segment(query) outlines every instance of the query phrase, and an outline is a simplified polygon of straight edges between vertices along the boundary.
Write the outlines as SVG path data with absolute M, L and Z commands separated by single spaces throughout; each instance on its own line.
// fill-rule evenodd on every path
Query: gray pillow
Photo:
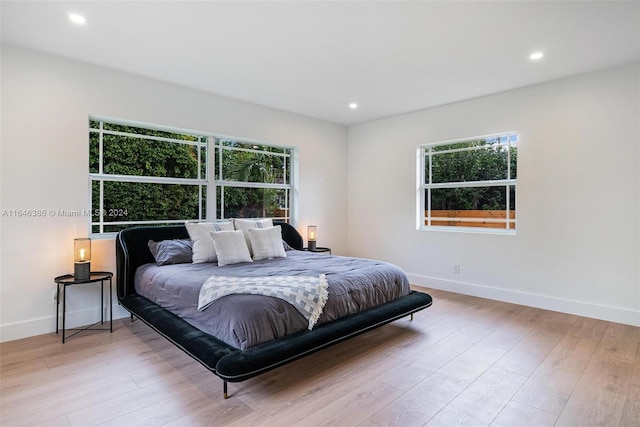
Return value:
M 176 239 L 157 242 L 150 240 L 148 242 L 148 248 L 159 266 L 171 264 L 188 263 L 192 263 L 192 248 L 193 242 L 189 239 Z

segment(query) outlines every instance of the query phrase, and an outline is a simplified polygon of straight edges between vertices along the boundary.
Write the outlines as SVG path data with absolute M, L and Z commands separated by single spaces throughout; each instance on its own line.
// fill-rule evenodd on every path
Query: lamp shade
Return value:
M 312 251 L 316 250 L 317 230 L 317 227 L 314 225 L 309 225 L 308 228 L 307 238 L 308 242 L 308 248 L 311 252 Z
M 87 238 L 78 238 L 74 240 L 74 262 L 83 262 L 91 260 L 91 239 Z
M 308 240 L 311 241 L 315 241 L 317 236 L 317 228 L 315 225 L 312 225 L 308 226 Z

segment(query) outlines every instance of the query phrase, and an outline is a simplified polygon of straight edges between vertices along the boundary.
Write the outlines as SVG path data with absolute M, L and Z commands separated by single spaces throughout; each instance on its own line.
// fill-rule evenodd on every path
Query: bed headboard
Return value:
M 116 238 L 116 283 L 118 299 L 122 299 L 127 295 L 135 293 L 134 280 L 136 269 L 143 264 L 151 263 L 155 261 L 148 247 L 148 240 L 158 241 L 165 240 L 190 238 L 184 225 L 174 226 L 154 226 L 129 228 L 119 232 Z M 303 239 L 296 229 L 288 223 L 273 221 L 274 225 L 280 225 L 282 229 L 282 238 L 294 249 L 301 250 L 303 246 Z

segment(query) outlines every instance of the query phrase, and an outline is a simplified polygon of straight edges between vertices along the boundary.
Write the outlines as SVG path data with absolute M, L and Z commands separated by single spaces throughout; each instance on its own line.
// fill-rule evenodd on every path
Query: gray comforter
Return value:
M 163 265 L 147 264 L 139 267 L 136 273 L 135 286 L 138 293 L 181 317 L 194 326 L 239 349 L 245 349 L 293 333 L 307 329 L 309 322 L 290 304 L 277 298 L 258 295 L 228 295 L 216 301 L 204 311 L 197 311 L 199 291 L 205 280 L 212 275 L 253 277 L 277 275 L 288 276 L 325 274 L 329 284 L 329 297 L 317 325 L 408 295 L 410 291 L 406 274 L 396 266 L 384 262 L 365 259 L 323 255 L 299 251 L 287 251 L 287 257 L 218 267 L 216 263 Z

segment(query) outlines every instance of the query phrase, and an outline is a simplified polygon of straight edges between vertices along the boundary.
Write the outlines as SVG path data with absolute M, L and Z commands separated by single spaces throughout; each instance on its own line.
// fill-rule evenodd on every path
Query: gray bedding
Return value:
M 274 275 L 291 276 L 300 275 L 309 276 L 325 274 L 329 284 L 329 297 L 318 324 L 361 311 L 409 294 L 409 283 L 405 273 L 395 265 L 373 260 L 316 254 L 302 251 L 287 251 L 287 257 L 218 267 L 216 263 L 166 265 L 146 264 L 136 269 L 135 288 L 138 293 L 182 318 L 197 328 L 214 336 L 230 345 L 243 350 L 264 342 L 270 341 L 308 328 L 308 321 L 290 304 L 277 298 L 258 295 L 228 295 L 216 301 L 204 311 L 197 311 L 199 291 L 205 280 L 212 275 L 231 276 L 269 276 Z

